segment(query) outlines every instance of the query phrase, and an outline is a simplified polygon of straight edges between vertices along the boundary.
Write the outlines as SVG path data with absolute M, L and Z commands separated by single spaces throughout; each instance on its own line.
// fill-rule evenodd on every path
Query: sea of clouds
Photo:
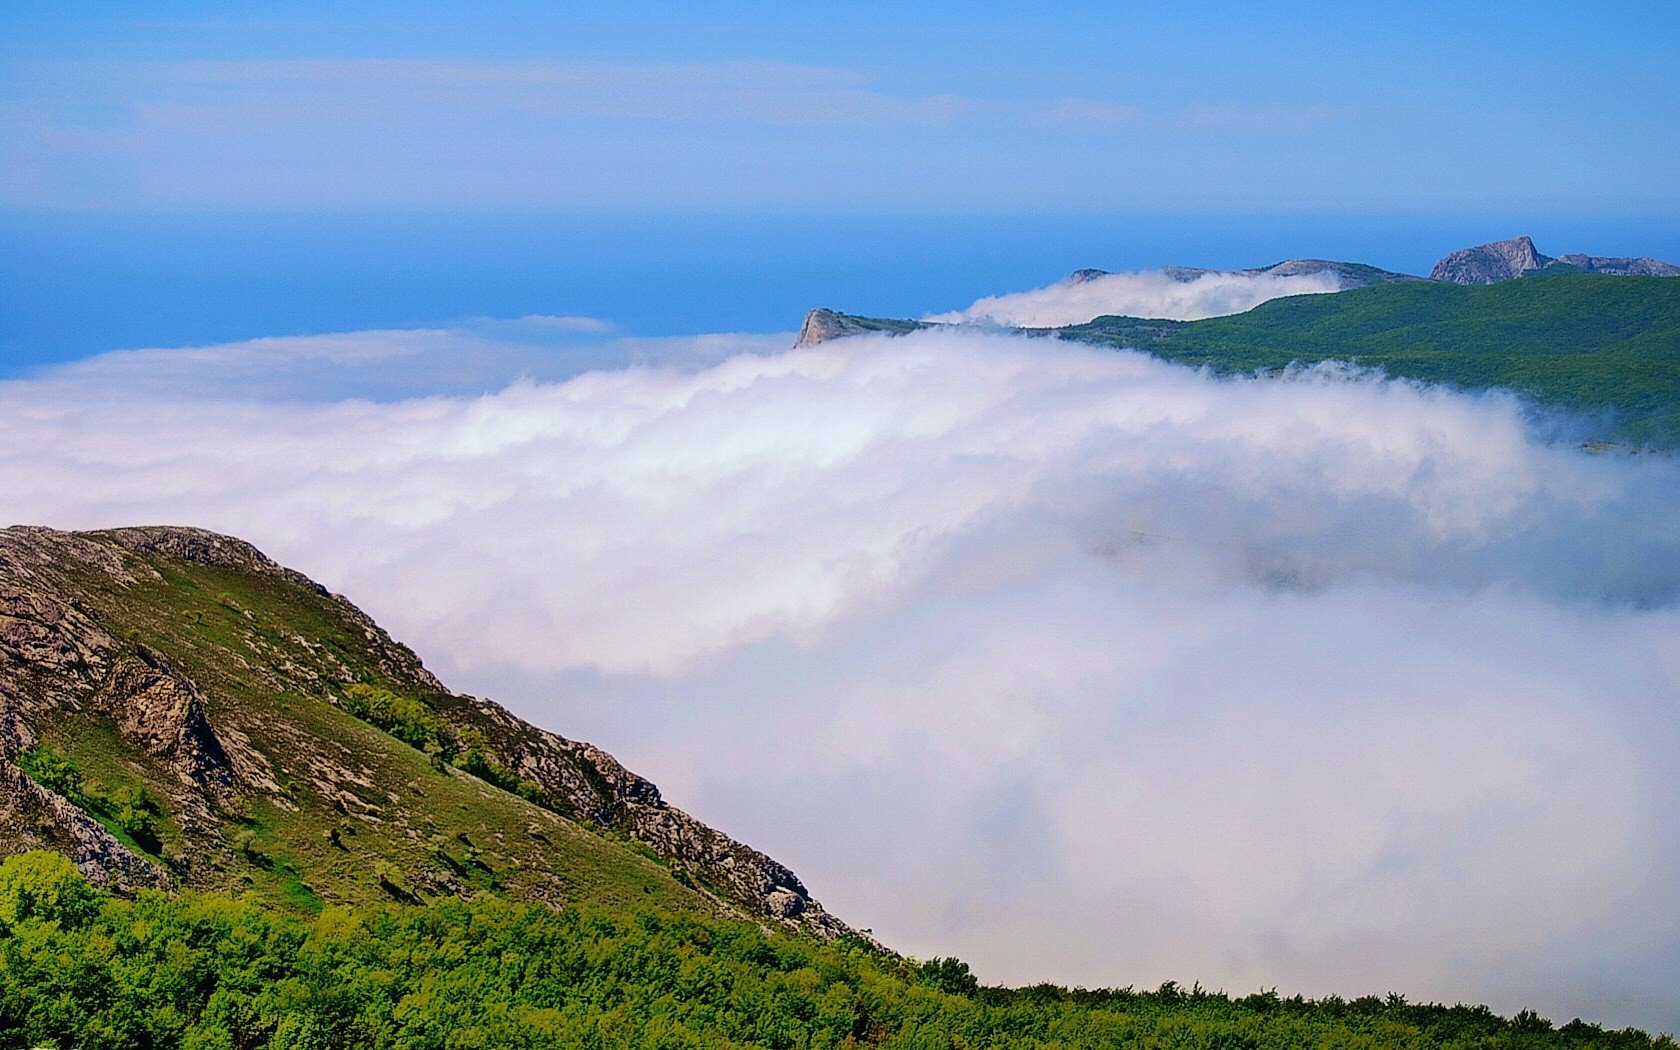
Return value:
M 1276 297 L 1336 292 L 1342 289 L 1339 277 L 1329 272 L 1289 275 L 1227 271 L 1204 271 L 1192 276 L 1176 276 L 1164 271 L 1139 271 L 1087 277 L 1077 276 L 1034 290 L 983 297 L 963 310 L 931 315 L 926 320 L 948 323 L 984 324 L 1021 327 L 1058 327 L 1085 323 L 1104 315 L 1190 320 L 1240 313 Z
M 661 783 L 676 802 L 791 864 L 833 911 L 912 954 L 960 954 L 987 980 L 1153 985 L 1169 978 L 1239 991 L 1409 995 L 1676 1029 L 1680 1019 L 1680 463 L 1668 455 L 1593 453 L 1544 437 L 1514 397 L 1465 395 L 1330 367 L 1267 378 L 1219 378 L 1140 355 L 969 329 L 850 339 L 784 352 L 788 336 L 629 341 L 585 323 L 531 320 L 420 333 L 370 333 L 113 355 L 0 386 L 0 520 L 72 527 L 184 522 L 238 534 L 349 596 L 416 649 L 455 688 L 495 696 L 544 726 L 601 744 Z

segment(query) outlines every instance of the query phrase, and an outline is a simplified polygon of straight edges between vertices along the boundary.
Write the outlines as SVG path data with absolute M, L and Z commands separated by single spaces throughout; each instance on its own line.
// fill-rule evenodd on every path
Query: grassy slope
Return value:
M 361 680 L 413 694 L 413 683 L 396 681 L 372 659 L 359 629 L 332 600 L 273 577 L 150 556 L 162 579 L 122 590 L 98 573 L 84 573 L 85 593 L 106 624 L 157 651 L 203 689 L 211 723 L 241 733 L 271 762 L 284 791 L 274 799 L 255 798 L 211 815 L 219 841 L 181 833 L 177 781 L 118 735 L 105 716 L 91 711 L 60 712 L 46 737 L 104 791 L 143 786 L 165 799 L 162 855 L 190 861 L 190 882 L 200 888 L 251 892 L 261 900 L 314 912 L 325 901 L 347 903 L 387 901 L 405 889 L 427 898 L 456 888 L 464 892 L 500 891 L 523 898 L 713 911 L 714 906 L 637 848 L 582 827 L 457 770 L 436 768 L 419 752 L 348 714 L 328 700 L 327 671 L 337 661 Z M 292 682 L 321 684 L 277 692 L 272 668 L 289 665 Z M 344 807 L 319 788 L 334 783 L 361 804 Z M 340 828 L 337 845 L 323 833 Z M 252 849 L 230 848 L 245 840 Z
M 1329 295 L 1298 296 L 1270 301 L 1243 314 L 1181 323 L 1109 317 L 1059 330 L 1065 336 L 1091 342 L 1136 347 L 1172 360 L 1236 372 L 1335 359 L 1383 368 L 1394 375 L 1470 388 L 1507 387 L 1570 410 L 1610 414 L 1617 438 L 1668 447 L 1680 447 L 1680 279 L 1560 273 L 1473 287 L 1431 282 L 1386 284 Z

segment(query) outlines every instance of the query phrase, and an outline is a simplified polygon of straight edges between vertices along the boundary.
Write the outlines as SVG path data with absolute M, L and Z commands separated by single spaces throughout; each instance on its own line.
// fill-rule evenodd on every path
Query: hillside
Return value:
M 1384 369 L 1392 375 L 1468 388 L 1508 387 L 1542 403 L 1609 417 L 1611 434 L 1626 441 L 1680 448 L 1680 280 L 1654 277 L 1559 274 L 1481 285 L 1422 282 L 1384 284 L 1328 295 L 1291 297 L 1269 301 L 1245 313 L 1186 323 L 1109 317 L 1055 331 L 1057 335 L 1099 344 L 1139 348 L 1170 360 L 1228 371 L 1280 368 L 1295 363 L 1342 360 Z
M 310 913 L 329 903 L 367 904 L 486 893 L 533 901 L 643 907 L 753 919 L 832 937 L 848 932 L 785 867 L 667 805 L 656 788 L 601 751 L 526 724 L 495 704 L 448 692 L 417 659 L 353 606 L 238 540 L 186 528 L 139 528 L 80 534 L 18 527 L 0 530 L 0 856 L 43 846 L 67 854 L 95 882 L 127 892 L 146 887 L 245 892 L 260 901 Z
M 1585 273 L 1568 266 L 1555 271 L 1487 284 L 1465 285 L 1442 281 L 1396 280 L 1338 292 L 1273 299 L 1240 314 L 1187 321 L 1108 316 L 1060 329 L 1022 329 L 1100 345 L 1138 349 L 1181 363 L 1238 373 L 1334 360 L 1383 369 L 1390 375 L 1470 389 L 1509 388 L 1545 404 L 1603 420 L 1603 436 L 1622 442 L 1680 449 L 1680 278 Z M 842 336 L 872 331 L 898 334 L 926 324 L 834 316 L 868 325 L 830 325 Z

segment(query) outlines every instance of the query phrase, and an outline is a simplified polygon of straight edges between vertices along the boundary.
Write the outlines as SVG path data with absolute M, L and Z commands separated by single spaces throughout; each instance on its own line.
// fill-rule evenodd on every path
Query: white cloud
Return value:
M 234 343 L 182 348 L 150 348 L 113 352 L 45 370 L 33 389 L 52 392 L 54 399 L 129 397 L 133 389 L 168 390 L 171 397 L 236 398 L 317 401 L 358 397 L 385 401 L 423 395 L 477 393 L 498 390 L 519 379 L 560 380 L 605 367 L 696 367 L 744 352 L 765 352 L 785 346 L 791 335 L 716 335 L 678 338 L 612 337 L 610 323 L 590 317 L 531 315 L 508 321 L 476 317 L 445 328 L 370 330 L 309 336 L 258 338 Z
M 1154 984 L 1167 978 L 1232 988 L 1466 999 L 1619 1023 L 1679 1025 L 1680 865 L 1680 464 L 1663 456 L 1592 455 L 1534 440 L 1514 399 L 1453 394 L 1327 368 L 1274 379 L 1221 380 L 1135 355 L 963 329 L 721 359 L 671 348 L 673 364 L 599 371 L 469 397 L 283 404 L 168 392 L 130 367 L 0 385 L 0 518 L 75 527 L 172 520 L 237 532 L 362 603 L 458 686 L 500 696 L 545 725 L 604 744 L 663 783 L 675 799 L 793 865 L 835 911 L 911 951 L 969 957 L 988 979 Z M 369 355 L 401 338 L 367 334 L 352 342 Z
M 1023 327 L 1056 327 L 1083 323 L 1105 315 L 1191 320 L 1242 312 L 1271 299 L 1286 296 L 1341 291 L 1340 279 L 1330 272 L 1287 276 L 1238 272 L 1206 272 L 1185 281 L 1158 270 L 1103 275 L 1089 279 L 1071 278 L 1036 290 L 983 297 L 965 309 L 929 316 L 929 320 L 950 323 L 984 323 Z

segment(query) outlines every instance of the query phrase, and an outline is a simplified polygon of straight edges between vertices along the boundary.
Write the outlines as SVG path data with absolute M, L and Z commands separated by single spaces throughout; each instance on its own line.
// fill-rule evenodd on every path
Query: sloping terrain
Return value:
M 1680 447 L 1680 279 L 1561 273 L 1485 285 L 1420 282 L 1385 284 L 1333 294 L 1276 299 L 1241 314 L 1186 323 L 1109 317 L 1055 331 L 1059 335 L 1088 342 L 1141 349 L 1171 360 L 1229 371 L 1279 368 L 1294 363 L 1341 360 L 1384 369 L 1392 375 L 1471 388 L 1505 387 L 1572 411 L 1609 414 L 1610 432 L 1625 441 Z
M 1176 362 L 1236 373 L 1333 360 L 1380 368 L 1394 376 L 1475 389 L 1498 387 L 1516 390 L 1539 403 L 1602 418 L 1604 436 L 1623 442 L 1680 449 L 1680 278 L 1585 273 L 1564 268 L 1519 279 L 1472 285 L 1420 280 L 1384 282 L 1331 294 L 1294 296 L 1270 300 L 1244 313 L 1192 321 L 1107 316 L 1064 328 L 1021 330 L 1107 346 L 1139 349 Z M 903 331 L 923 323 L 868 319 L 868 326 L 841 332 Z
M 1607 257 L 1573 253 L 1553 258 L 1540 253 L 1529 236 L 1522 236 L 1456 251 L 1438 261 L 1430 273 L 1431 280 L 1470 285 L 1488 284 L 1533 275 L 1546 275 L 1570 272 L 1630 276 L 1680 276 L 1680 267 L 1648 257 Z
M 92 880 L 124 890 L 175 886 L 250 892 L 262 900 L 312 912 L 325 902 L 358 903 L 491 893 L 527 900 L 659 908 L 748 918 L 832 937 L 847 930 L 809 895 L 790 870 L 666 804 L 655 787 L 598 749 L 533 727 L 493 703 L 450 693 L 415 658 L 351 605 L 240 541 L 193 529 L 156 527 L 80 533 L 20 527 L 0 530 L 0 856 L 43 846 L 69 855 Z

